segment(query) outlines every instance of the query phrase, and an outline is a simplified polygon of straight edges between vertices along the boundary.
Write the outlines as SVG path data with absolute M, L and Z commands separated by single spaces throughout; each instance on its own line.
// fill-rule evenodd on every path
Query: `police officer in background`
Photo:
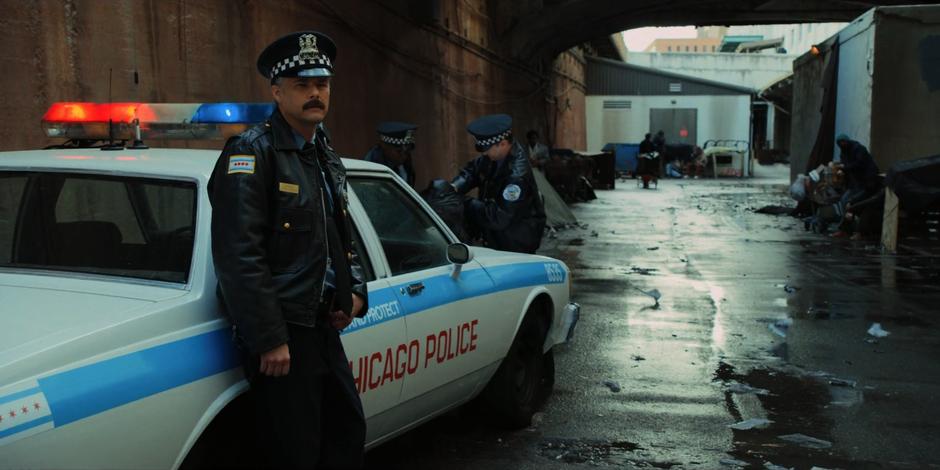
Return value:
M 383 122 L 378 125 L 379 142 L 365 155 L 364 160 L 382 164 L 390 168 L 412 187 L 414 187 L 415 179 L 415 173 L 412 161 L 412 155 L 415 145 L 415 133 L 417 126 L 413 124 L 401 122 Z
M 207 187 L 212 207 L 212 250 L 223 310 L 232 322 L 257 411 L 257 430 L 248 419 L 244 421 L 245 430 L 258 433 L 263 451 L 268 453 L 267 465 L 279 468 L 357 468 L 362 466 L 366 421 L 339 333 L 355 317 L 364 314 L 368 298 L 347 215 L 346 171 L 320 125 L 328 112 L 336 46 L 330 38 L 313 30 L 286 35 L 269 45 L 257 59 L 258 71 L 271 81 L 271 91 L 277 107 L 267 121 L 227 141 Z
M 532 168 L 525 150 L 518 142 L 514 142 L 511 129 L 512 121 L 510 116 L 503 114 L 485 116 L 471 122 L 467 127 L 468 132 L 476 138 L 476 150 L 483 154 L 469 162 L 451 182 L 455 190 L 462 195 L 475 188 L 479 188 L 478 198 L 468 200 L 465 206 L 465 213 L 468 223 L 480 231 L 486 246 L 499 250 L 532 253 L 539 247 L 546 220 L 543 204 L 532 173 Z

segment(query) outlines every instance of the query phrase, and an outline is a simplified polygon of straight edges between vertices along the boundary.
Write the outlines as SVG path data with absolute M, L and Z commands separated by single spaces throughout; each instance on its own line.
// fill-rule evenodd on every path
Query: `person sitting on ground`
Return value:
M 879 169 L 873 158 L 866 147 L 860 143 L 851 139 L 845 134 L 840 134 L 835 141 L 840 149 L 840 161 L 833 165 L 837 176 L 844 176 L 846 189 L 839 202 L 837 208 L 840 216 L 844 217 L 847 207 L 875 195 L 880 189 L 882 184 L 879 175 Z M 843 236 L 848 234 L 840 231 L 832 236 Z

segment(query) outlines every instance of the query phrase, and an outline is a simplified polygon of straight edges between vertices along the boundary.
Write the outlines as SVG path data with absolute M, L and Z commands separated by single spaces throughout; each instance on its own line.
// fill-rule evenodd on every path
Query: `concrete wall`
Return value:
M 450 177 L 464 161 L 474 156 L 472 140 L 464 129 L 468 120 L 483 114 L 505 111 L 514 115 L 517 134 L 531 128 L 547 131 L 557 116 L 545 106 L 548 99 L 571 104 L 558 118 L 557 139 L 573 146 L 584 141 L 583 122 L 576 117 L 584 90 L 558 79 L 547 60 L 540 68 L 538 59 L 523 63 L 509 59 L 499 41 L 527 12 L 541 7 L 541 1 L 499 2 L 468 0 L 457 2 L 411 2 L 402 0 L 323 2 L 304 1 L 206 0 L 153 1 L 45 0 L 34 1 L 0 0 L 0 48 L 4 55 L 6 70 L 0 77 L 0 91 L 6 111 L 0 118 L 0 150 L 37 148 L 53 143 L 42 134 L 39 121 L 51 102 L 59 101 L 107 101 L 110 97 L 115 101 L 193 102 L 212 101 L 269 101 L 269 86 L 254 68 L 257 55 L 270 41 L 288 32 L 314 28 L 329 34 L 339 45 L 331 109 L 327 121 L 337 149 L 346 156 L 362 156 L 376 140 L 375 124 L 382 120 L 405 120 L 420 124 L 415 158 L 420 186 L 433 177 Z M 222 142 L 147 142 L 154 146 L 165 145 L 219 148 Z M 109 69 L 113 74 L 113 89 L 108 90 Z
M 874 62 L 874 85 L 871 118 L 873 132 L 870 151 L 878 163 L 882 171 L 886 171 L 892 162 L 940 154 L 940 88 L 930 89 L 927 80 L 932 78 L 934 85 L 940 81 L 940 68 L 937 64 L 940 60 L 940 7 L 885 8 L 876 19 Z
M 775 54 L 742 54 L 720 53 L 711 54 L 677 53 L 640 53 L 630 52 L 627 59 L 628 63 L 719 82 L 756 89 L 761 89 L 790 74 L 795 56 Z
M 707 139 L 729 139 L 750 141 L 751 97 L 746 95 L 712 96 L 599 96 L 591 95 L 586 98 L 587 120 L 587 143 L 589 151 L 599 151 L 606 143 L 638 143 L 642 141 L 645 133 L 650 132 L 650 108 L 698 108 L 696 133 L 698 145 L 702 146 Z M 630 109 L 603 109 L 606 100 L 621 101 L 630 100 Z

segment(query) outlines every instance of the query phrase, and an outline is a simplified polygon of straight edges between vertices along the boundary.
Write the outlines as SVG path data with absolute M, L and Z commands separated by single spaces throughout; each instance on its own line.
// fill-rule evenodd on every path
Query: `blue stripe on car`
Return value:
M 46 415 L 31 421 L 12 427 L 0 432 L 0 439 L 22 432 L 23 432 L 54 420 L 52 415 Z
M 38 380 L 39 387 L 47 399 L 56 427 L 64 425 L 228 370 L 238 366 L 238 356 L 231 342 L 229 329 L 224 328 L 58 373 Z M 420 294 L 413 296 L 395 294 L 412 283 L 403 284 L 369 292 L 371 304 L 398 301 L 404 303 L 399 315 L 381 318 L 365 318 L 346 329 L 343 334 L 457 301 L 507 290 L 536 285 L 563 283 L 565 276 L 550 276 L 550 266 L 564 273 L 560 263 L 547 261 L 506 265 L 477 270 L 465 270 L 456 281 L 447 274 L 424 279 L 425 288 Z M 26 396 L 20 392 L 3 398 Z
M 20 398 L 40 393 L 40 389 L 38 387 L 34 387 L 29 389 L 18 392 L 4 396 L 0 397 L 0 408 L 3 404 L 14 401 Z

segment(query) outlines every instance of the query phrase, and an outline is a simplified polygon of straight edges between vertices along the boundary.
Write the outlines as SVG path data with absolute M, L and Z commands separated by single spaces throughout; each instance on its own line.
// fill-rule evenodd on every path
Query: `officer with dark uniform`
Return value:
M 538 191 L 527 154 L 523 146 L 513 140 L 511 128 L 512 120 L 510 116 L 503 114 L 483 116 L 467 125 L 468 132 L 476 138 L 476 150 L 483 154 L 469 162 L 450 183 L 460 195 L 479 187 L 478 198 L 468 199 L 465 206 L 465 216 L 469 224 L 480 231 L 486 246 L 499 250 L 529 253 L 534 253 L 539 246 L 544 229 L 546 218 L 541 197 Z
M 413 188 L 415 183 L 415 173 L 412 161 L 412 155 L 415 145 L 415 132 L 418 127 L 414 124 L 399 122 L 382 122 L 377 127 L 377 132 L 379 136 L 379 142 L 365 155 L 364 160 L 382 164 L 390 168 Z
M 339 332 L 367 309 L 367 294 L 347 214 L 346 170 L 331 146 L 321 124 L 328 111 L 336 47 L 330 38 L 313 30 L 286 35 L 269 45 L 258 57 L 257 70 L 271 81 L 271 91 L 277 107 L 266 122 L 228 140 L 207 186 L 212 207 L 212 250 L 223 310 L 232 322 L 257 411 L 257 430 L 249 420 L 245 421 L 246 431 L 257 432 L 269 459 L 264 463 L 279 468 L 359 468 L 362 464 L 365 435 L 365 418 Z

